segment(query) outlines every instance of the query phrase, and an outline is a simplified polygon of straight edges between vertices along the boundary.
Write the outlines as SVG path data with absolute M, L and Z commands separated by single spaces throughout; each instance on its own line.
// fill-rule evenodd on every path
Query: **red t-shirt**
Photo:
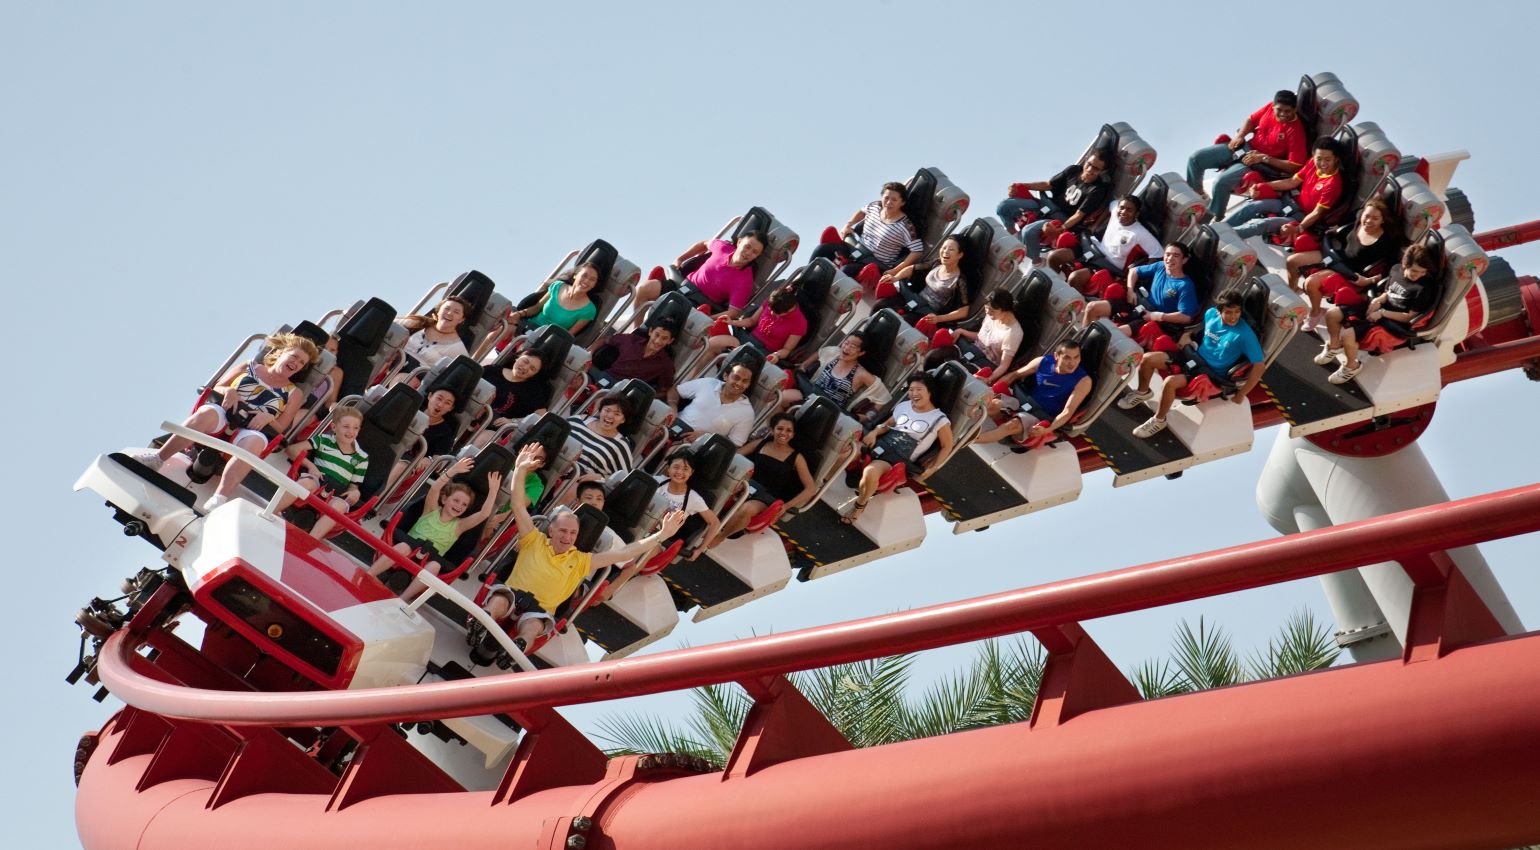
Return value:
M 1308 156 L 1306 134 L 1302 121 L 1297 118 L 1286 124 L 1278 122 L 1272 104 L 1267 104 L 1253 114 L 1250 119 L 1255 129 L 1249 144 L 1252 150 L 1297 164 L 1306 163 Z
M 1340 200 L 1343 186 L 1340 169 L 1329 175 L 1323 175 L 1318 172 L 1312 158 L 1295 174 L 1302 182 L 1299 191 L 1299 200 L 1302 213 L 1307 215 L 1318 208 L 1329 209 Z
M 752 335 L 762 341 L 772 353 L 781 350 L 791 335 L 806 336 L 808 329 L 808 322 L 799 307 L 795 307 L 785 314 L 776 315 L 767 305 L 762 312 Z

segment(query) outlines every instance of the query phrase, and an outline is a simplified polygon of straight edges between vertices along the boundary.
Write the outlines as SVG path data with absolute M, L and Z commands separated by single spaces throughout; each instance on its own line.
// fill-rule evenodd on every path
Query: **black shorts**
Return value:
M 436 550 L 435 546 L 430 542 L 411 535 L 408 530 L 398 525 L 392 533 L 391 538 L 391 543 L 404 543 L 412 547 L 413 551 L 430 553 L 433 559 L 441 558 L 443 554 Z
M 660 281 L 660 293 L 678 292 L 694 307 L 706 306 L 714 313 L 724 312 L 727 307 L 710 300 L 695 286 L 687 281 L 682 282 L 666 278 Z
M 876 439 L 872 452 L 872 459 L 894 464 L 902 462 L 907 463 L 911 462 L 918 444 L 914 439 L 905 434 L 892 430 L 887 430 Z

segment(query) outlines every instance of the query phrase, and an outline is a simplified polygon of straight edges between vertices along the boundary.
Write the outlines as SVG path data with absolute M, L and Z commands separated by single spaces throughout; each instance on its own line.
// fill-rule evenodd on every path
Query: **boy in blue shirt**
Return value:
M 1198 375 L 1208 372 L 1223 376 L 1243 357 L 1252 365 L 1244 382 L 1230 400 L 1237 404 L 1244 404 L 1250 391 L 1260 382 L 1264 354 L 1254 330 L 1241 320 L 1242 310 L 1240 294 L 1230 291 L 1222 294 L 1204 316 L 1203 338 L 1196 351 L 1196 357 L 1174 365 L 1171 355 L 1163 351 L 1153 351 L 1146 354 L 1140 365 L 1139 380 L 1146 390 L 1128 392 L 1118 401 L 1119 408 L 1130 409 L 1149 400 L 1152 395 L 1148 388 L 1153 374 L 1158 368 L 1165 374 L 1169 366 L 1171 371 L 1164 381 L 1161 398 L 1155 415 L 1134 429 L 1133 434 L 1141 439 L 1150 437 L 1167 428 L 1166 417 L 1177 395 Z
M 1179 350 L 1170 332 L 1194 322 L 1200 311 L 1196 285 L 1185 273 L 1185 265 L 1190 256 L 1190 249 L 1180 241 L 1165 246 L 1161 260 L 1128 268 L 1125 286 L 1110 284 L 1104 293 L 1107 299 L 1087 303 L 1081 322 L 1085 327 L 1102 318 L 1109 318 L 1126 334 L 1135 337 L 1146 351 L 1163 351 L 1169 354 Z M 1140 284 L 1147 286 L 1148 298 L 1139 296 Z

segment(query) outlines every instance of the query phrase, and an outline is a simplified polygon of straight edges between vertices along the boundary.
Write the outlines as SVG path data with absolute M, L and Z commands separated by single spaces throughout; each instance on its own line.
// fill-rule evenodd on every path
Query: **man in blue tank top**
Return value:
M 1009 384 L 1028 376 L 1036 375 L 1036 386 L 1029 392 L 1014 389 L 1015 400 L 1021 403 L 1020 411 L 1000 425 L 979 435 L 977 439 L 982 442 L 992 442 L 1014 437 L 1021 442 L 1041 440 L 1071 422 L 1080 405 L 1090 393 L 1093 383 L 1083 364 L 1080 344 L 1073 340 L 1064 340 L 1056 346 L 1053 353 L 1036 358 L 1014 372 L 1007 374 L 1001 383 Z M 989 401 L 989 413 L 997 419 L 1007 413 L 1012 400 L 1003 400 L 997 396 Z
M 1149 387 L 1151 377 L 1157 369 L 1166 375 L 1156 414 L 1133 430 L 1135 437 L 1150 438 L 1167 427 L 1166 417 L 1176 397 L 1194 379 L 1206 373 L 1226 377 L 1243 356 L 1252 366 L 1244 381 L 1229 400 L 1235 404 L 1245 404 L 1250 391 L 1256 387 L 1263 373 L 1264 352 L 1256 335 L 1250 325 L 1242 321 L 1242 302 L 1238 293 L 1230 291 L 1221 294 L 1204 315 L 1203 338 L 1196 350 L 1196 357 L 1186 358 L 1179 354 L 1176 359 L 1160 351 L 1147 353 L 1140 364 L 1140 381 L 1145 388 Z M 1125 409 L 1132 409 L 1151 397 L 1147 390 L 1126 394 L 1117 404 Z

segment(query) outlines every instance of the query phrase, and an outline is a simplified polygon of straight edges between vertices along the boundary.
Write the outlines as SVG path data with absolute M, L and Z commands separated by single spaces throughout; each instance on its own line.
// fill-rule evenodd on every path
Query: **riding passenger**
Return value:
M 1045 239 L 1052 239 L 1058 248 L 1058 237 L 1063 233 L 1073 234 L 1082 229 L 1090 218 L 1095 216 L 1107 206 L 1112 184 L 1107 172 L 1112 161 L 1111 152 L 1097 150 L 1088 154 L 1082 162 L 1068 166 L 1048 180 L 1012 184 L 1009 197 L 997 206 L 997 214 L 1010 232 L 1019 230 L 1029 258 L 1035 260 L 1040 256 Z M 1051 210 L 1049 215 L 1039 216 L 1037 210 L 1046 205 Z M 1029 196 L 1032 191 L 1045 193 L 1034 199 Z
M 470 302 L 458 296 L 448 296 L 425 315 L 409 315 L 402 318 L 398 323 L 412 333 L 402 349 L 405 359 L 404 371 L 411 371 L 421 367 L 431 367 L 444 359 L 468 354 L 466 343 L 460 332 L 471 310 Z
M 1077 258 L 1075 250 L 1070 248 L 1057 248 L 1048 254 L 1045 265 L 1056 270 L 1069 269 L 1066 282 L 1083 294 L 1100 294 L 1090 282 L 1096 271 L 1103 270 L 1114 276 L 1123 276 L 1136 249 L 1140 249 L 1147 261 L 1162 254 L 1162 245 L 1139 219 L 1143 201 L 1136 195 L 1129 194 L 1118 200 L 1109 210 L 1110 214 L 1105 230 L 1091 241 L 1094 251 L 1084 268 L 1072 268 Z
M 1252 184 L 1248 189 L 1251 199 L 1239 207 L 1226 220 L 1242 238 L 1278 234 L 1287 242 L 1303 234 L 1309 234 L 1312 240 L 1309 245 L 1318 245 L 1319 231 L 1324 225 L 1326 217 L 1340 201 L 1343 189 L 1341 144 L 1330 138 L 1322 138 L 1315 143 L 1312 158 L 1294 174 L 1276 180 Z M 1292 213 L 1285 210 L 1289 205 L 1278 193 L 1298 190 L 1298 197 Z
M 657 492 L 664 496 L 670 511 L 684 514 L 685 520 L 678 532 L 662 541 L 662 546 L 669 546 L 674 540 L 687 541 L 698 532 L 704 531 L 698 542 L 685 556 L 687 560 L 696 560 L 717 536 L 721 529 L 720 519 L 697 490 L 691 488 L 694 454 L 689 447 L 681 447 L 670 454 L 664 468 L 664 474 L 655 476 L 661 486 Z
M 635 464 L 632 445 L 627 437 L 619 431 L 627 420 L 626 408 L 619 398 L 609 397 L 600 402 L 596 415 L 586 418 L 575 416 L 567 418 L 571 428 L 570 435 L 579 442 L 581 449 L 575 463 L 578 476 L 583 480 L 603 479 L 616 472 L 630 470 Z
M 739 447 L 748 440 L 756 414 L 747 393 L 753 381 L 753 372 L 741 363 L 733 366 L 724 379 L 702 377 L 677 385 L 673 391 L 677 409 L 679 400 L 690 400 L 688 408 L 681 412 L 680 421 L 686 428 L 681 440 L 688 441 L 703 433 L 715 433 L 726 437 Z
M 543 361 L 538 353 L 528 351 L 521 353 L 508 367 L 489 369 L 482 376 L 495 390 L 489 406 L 492 417 L 487 430 L 477 437 L 478 444 L 483 445 L 490 440 L 491 433 L 511 422 L 519 420 L 530 414 L 544 412 L 549 405 L 552 389 L 548 381 L 539 380 L 538 376 L 543 367 Z
M 869 458 L 861 472 L 855 501 L 850 511 L 840 521 L 852 525 L 861 516 L 880 484 L 883 476 L 898 462 L 914 466 L 933 444 L 939 444 L 942 451 L 912 478 L 923 483 L 939 466 L 938 459 L 945 456 L 954 443 L 948 415 L 936 406 L 934 401 L 938 388 L 935 378 L 929 373 L 919 371 L 908 379 L 907 397 L 896 405 L 888 418 L 865 436 L 863 442 L 869 451 Z
M 330 506 L 341 513 L 357 506 L 361 498 L 360 487 L 366 478 L 369 456 L 357 442 L 363 421 L 362 411 L 349 405 L 341 405 L 332 410 L 329 430 L 314 433 L 308 443 L 309 451 L 301 461 L 301 470 L 296 482 L 311 493 L 324 489 L 331 494 Z M 310 532 L 317 539 L 324 539 L 336 523 L 328 516 L 320 514 Z M 290 457 L 297 457 L 306 444 L 294 444 L 287 449 Z M 280 510 L 293 503 L 293 497 L 285 497 L 280 504 Z
M 437 576 L 444 570 L 440 560 L 465 532 L 488 519 L 496 509 L 501 481 L 501 474 L 493 470 L 487 474 L 487 494 L 480 509 L 467 517 L 466 512 L 475 498 L 475 491 L 467 484 L 452 480 L 470 471 L 474 463 L 472 458 L 466 457 L 459 460 L 434 479 L 426 495 L 422 515 L 408 530 L 395 529 L 392 541 L 394 550 L 408 557 L 421 552 L 432 553 L 422 568 Z M 382 555 L 375 559 L 369 571 L 371 575 L 379 576 L 395 563 L 390 557 Z M 427 587 L 414 581 L 402 597 L 409 600 L 419 596 Z
M 938 251 L 939 263 L 928 272 L 923 282 L 917 286 L 911 281 L 912 266 L 895 275 L 895 283 L 879 285 L 877 292 L 879 299 L 873 307 L 873 312 L 889 308 L 911 323 L 930 316 L 930 325 L 939 325 L 965 320 L 970 313 L 969 285 L 960 266 L 966 252 L 961 241 L 957 236 L 949 236 L 940 243 Z
M 1023 405 L 1016 414 L 997 427 L 979 434 L 977 441 L 992 442 L 1013 438 L 1024 443 L 1039 443 L 1070 423 L 1081 405 L 1092 389 L 1093 382 L 1082 362 L 1081 345 L 1071 338 L 1058 343 L 1053 352 L 1034 359 L 1005 376 L 1002 382 L 1008 385 L 1026 377 L 1035 376 L 1035 385 L 1029 393 L 1016 392 Z M 1009 409 L 997 396 L 988 402 L 988 412 L 997 422 Z
M 1377 197 L 1368 199 L 1361 211 L 1356 224 L 1345 224 L 1325 234 L 1322 241 L 1331 249 L 1331 260 L 1326 267 L 1315 271 L 1305 278 L 1303 287 L 1311 309 L 1300 329 L 1310 333 L 1320 324 L 1325 314 L 1321 307 L 1323 297 L 1329 298 L 1333 304 L 1346 309 L 1361 306 L 1366 300 L 1365 292 L 1384 279 L 1385 273 L 1398 256 L 1397 239 L 1384 228 L 1388 207 L 1384 200 Z M 1290 275 L 1295 273 L 1294 260 L 1301 257 L 1317 262 L 1325 257 L 1324 251 L 1301 251 L 1296 243 L 1296 252 L 1289 257 Z
M 749 316 L 727 321 L 731 332 L 714 336 L 707 342 L 705 356 L 708 360 L 725 351 L 735 348 L 741 343 L 749 343 L 767 353 L 766 361 L 772 364 L 791 356 L 808 332 L 808 322 L 799 305 L 796 289 L 789 285 L 779 289 Z
M 277 432 L 275 426 L 287 406 L 301 404 L 301 395 L 291 379 L 317 359 L 320 354 L 313 342 L 299 335 L 287 333 L 268 336 L 265 341 L 267 352 L 260 363 L 249 361 L 234 380 L 224 386 L 183 422 L 185 427 L 210 435 L 231 434 L 230 443 L 259 454 Z M 242 461 L 232 458 L 226 466 L 214 493 L 203 505 L 204 511 L 210 511 L 227 501 L 251 469 Z M 157 470 L 168 460 L 188 447 L 192 441 L 174 435 L 156 451 L 147 451 L 135 456 L 135 461 Z
M 748 482 L 749 493 L 745 501 L 709 545 L 714 546 L 742 530 L 773 503 L 780 502 L 786 510 L 798 508 L 808 503 L 816 496 L 817 488 L 805 458 L 790 443 L 795 437 L 795 418 L 787 413 L 778 413 L 771 418 L 769 435 L 739 448 L 739 453 L 749 458 L 754 464 L 754 471 Z
M 907 274 L 924 253 L 925 247 L 917 227 L 904 212 L 907 199 L 907 188 L 900 182 L 888 182 L 883 185 L 879 198 L 854 213 L 835 238 L 831 228 L 825 231 L 824 240 L 812 253 L 812 257 L 830 259 L 846 273 L 869 288 L 881 282 L 892 282 Z M 855 248 L 840 239 L 850 239 L 858 223 L 863 224 Z
M 1366 302 L 1346 306 L 1335 304 L 1326 314 L 1328 340 L 1314 360 L 1318 365 L 1329 365 L 1341 355 L 1344 359 L 1342 365 L 1327 378 L 1332 384 L 1344 384 L 1356 378 L 1362 367 L 1358 354 L 1359 344 L 1365 334 L 1383 320 L 1410 322 L 1433 306 L 1438 296 L 1437 282 L 1430 277 L 1439 264 L 1436 252 L 1420 242 L 1409 246 L 1404 250 L 1400 264 L 1391 269 L 1384 279 L 1383 291 Z
M 1013 361 L 1025 335 L 1024 329 L 1015 316 L 1015 297 L 1007 290 L 996 289 L 986 298 L 985 315 L 977 331 L 966 329 L 938 332 L 934 340 L 936 347 L 927 358 L 927 363 L 932 364 L 959 358 L 960 353 L 947 337 L 972 343 L 985 361 L 982 365 L 992 371 L 1008 366 Z
M 1135 338 L 1146 351 L 1177 352 L 1177 347 L 1171 334 L 1192 323 L 1198 315 L 1199 304 L 1195 283 L 1186 275 L 1185 264 L 1190 257 L 1190 250 L 1183 242 L 1173 242 L 1164 248 L 1161 259 L 1127 269 L 1126 284 L 1112 284 L 1105 289 L 1105 300 L 1088 303 L 1082 319 L 1083 326 L 1108 317 L 1126 334 Z M 1147 284 L 1148 300 L 1139 296 L 1138 285 Z
M 796 374 L 797 388 L 783 391 L 781 401 L 782 407 L 791 407 L 809 395 L 816 394 L 828 399 L 842 409 L 853 396 L 857 395 L 876 382 L 876 377 L 862 365 L 861 360 L 865 353 L 865 335 L 857 330 L 844 338 L 836 348 L 824 350 L 808 358 Z
M 683 270 L 693 259 L 705 254 L 704 262 L 687 274 L 687 279 L 693 286 L 693 290 L 684 294 L 697 306 L 707 306 L 713 315 L 724 315 L 728 318 L 737 318 L 752 298 L 755 281 L 754 263 L 770 246 L 768 235 L 762 230 L 753 229 L 740 234 L 734 242 L 719 239 L 703 240 L 691 246 L 677 258 L 676 265 Z M 679 283 L 667 279 L 660 266 L 654 269 L 648 280 L 639 283 L 635 290 L 635 305 L 632 322 L 639 320 L 647 307 L 664 292 L 680 290 Z
M 1265 179 L 1274 180 L 1294 174 L 1305 162 L 1308 155 L 1307 132 L 1297 113 L 1297 97 L 1293 91 L 1281 90 L 1276 93 L 1271 103 L 1252 113 L 1228 141 L 1200 149 L 1192 154 L 1187 165 L 1186 182 L 1197 191 L 1203 192 L 1202 177 L 1206 170 L 1219 169 L 1220 173 L 1214 185 L 1208 211 L 1216 217 L 1223 216 L 1232 193 L 1248 171 L 1254 170 Z
M 1163 350 L 1151 351 L 1141 361 L 1138 378 L 1145 390 L 1130 390 L 1117 403 L 1120 408 L 1133 409 L 1153 397 L 1149 389 L 1154 371 L 1159 370 L 1166 374 L 1156 414 L 1133 430 L 1135 437 L 1149 438 L 1167 427 L 1167 415 L 1178 393 L 1200 376 L 1224 378 L 1243 356 L 1252 365 L 1243 384 L 1229 401 L 1238 404 L 1246 404 L 1248 395 L 1262 377 L 1264 356 L 1259 340 L 1250 325 L 1242 321 L 1242 304 L 1240 296 L 1232 290 L 1220 295 L 1204 315 L 1203 337 L 1193 357 L 1182 355 L 1178 358 Z
M 520 333 L 550 325 L 557 325 L 575 336 L 597 318 L 597 307 L 592 300 L 602 282 L 599 267 L 590 261 L 577 266 L 566 279 L 556 278 L 542 284 L 539 296 L 526 298 L 517 310 L 511 311 L 510 317 L 520 321 L 518 328 Z
M 518 554 L 507 582 L 492 589 L 484 609 L 495 619 L 501 621 L 515 616 L 516 641 L 522 650 L 554 626 L 553 614 L 593 571 L 633 559 L 675 533 L 684 522 L 684 515 L 673 510 L 664 515 L 661 528 L 653 534 L 625 546 L 591 554 L 575 548 L 580 523 L 577 516 L 569 511 L 559 511 L 552 516 L 547 532 L 538 531 L 525 506 L 516 502 L 513 509 L 519 535 Z M 519 490 L 524 477 L 538 464 L 526 447 L 515 461 L 513 490 Z M 480 642 L 474 628 L 469 638 L 473 644 Z
M 657 394 L 664 395 L 674 386 L 676 366 L 671 348 L 679 333 L 679 326 L 671 323 L 659 323 L 647 329 L 645 335 L 639 332 L 614 334 L 599 341 L 593 355 L 593 367 L 617 380 L 637 379 L 652 386 Z

